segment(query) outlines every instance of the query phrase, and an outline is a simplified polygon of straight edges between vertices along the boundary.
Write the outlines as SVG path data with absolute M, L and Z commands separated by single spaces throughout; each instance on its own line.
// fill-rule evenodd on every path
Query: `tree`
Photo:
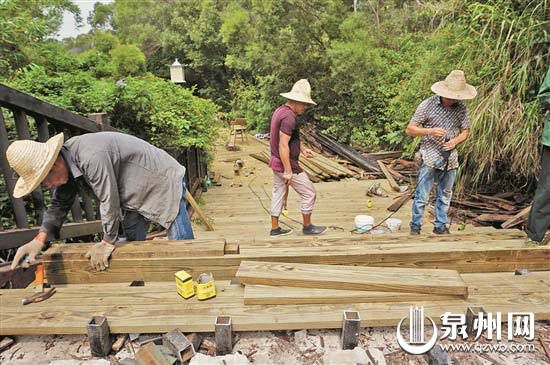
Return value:
M 112 3 L 107 4 L 96 2 L 94 5 L 93 11 L 90 13 L 87 19 L 88 22 L 91 26 L 93 31 L 104 30 L 112 28 L 114 4 Z
M 68 11 L 73 14 L 79 25 L 81 21 L 79 7 L 69 0 L 8 0 L 0 2 L 0 76 L 8 77 L 13 71 L 29 63 L 29 52 L 37 52 L 48 36 L 55 34 L 60 28 L 63 18 L 63 12 Z
M 113 49 L 110 53 L 116 72 L 116 77 L 121 78 L 138 75 L 145 72 L 145 56 L 137 46 L 133 45 L 119 45 Z

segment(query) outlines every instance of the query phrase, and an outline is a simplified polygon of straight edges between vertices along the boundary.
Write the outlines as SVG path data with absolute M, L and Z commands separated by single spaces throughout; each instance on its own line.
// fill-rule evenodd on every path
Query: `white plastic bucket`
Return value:
M 357 231 L 360 232 L 366 232 L 373 228 L 374 223 L 374 219 L 372 216 L 364 215 L 359 215 L 355 217 L 355 226 Z
M 400 230 L 401 225 L 402 221 L 400 219 L 394 218 L 390 218 L 386 220 L 385 225 L 389 228 L 391 232 L 396 232 Z

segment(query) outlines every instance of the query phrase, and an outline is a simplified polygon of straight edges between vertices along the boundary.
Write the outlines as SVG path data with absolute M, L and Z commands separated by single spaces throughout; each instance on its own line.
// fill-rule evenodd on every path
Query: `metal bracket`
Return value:
M 181 363 L 184 363 L 192 358 L 195 354 L 195 350 L 193 345 L 179 329 L 175 329 L 167 333 L 162 336 L 164 346 L 171 350 Z
M 477 318 L 478 318 L 480 312 L 481 314 L 482 312 L 484 319 L 486 316 L 486 311 L 480 306 L 468 306 L 466 312 L 466 320 L 467 332 L 469 336 L 469 337 L 474 334 L 474 323 Z
M 359 312 L 353 311 L 344 311 L 343 316 L 342 333 L 341 337 L 342 349 L 346 350 L 355 348 L 358 343 L 358 337 L 360 330 L 360 319 Z
M 107 320 L 106 316 L 93 316 L 88 323 L 87 328 L 88 337 L 90 345 L 92 356 L 100 357 L 104 357 L 108 355 L 111 350 L 112 345 L 110 335 L 110 331 Z
M 216 355 L 221 356 L 228 354 L 231 354 L 233 348 L 232 337 L 232 321 L 230 316 L 217 316 L 215 324 L 215 331 L 216 351 Z

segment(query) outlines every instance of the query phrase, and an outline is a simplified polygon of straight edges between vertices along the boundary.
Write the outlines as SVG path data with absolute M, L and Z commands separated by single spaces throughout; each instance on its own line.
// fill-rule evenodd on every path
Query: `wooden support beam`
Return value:
M 233 349 L 232 328 L 232 320 L 230 316 L 219 316 L 216 318 L 215 327 L 216 355 L 221 356 L 226 355 L 231 353 Z
M 346 244 L 346 240 L 340 240 L 339 244 L 328 246 L 299 247 L 293 246 L 244 248 L 244 243 L 240 243 L 240 254 L 236 255 L 187 257 L 170 255 L 138 258 L 124 258 L 112 260 L 108 270 L 100 273 L 90 271 L 88 260 L 84 259 L 85 246 L 79 246 L 82 258 L 63 260 L 44 260 L 48 280 L 53 284 L 70 283 L 96 283 L 119 282 L 129 283 L 133 280 L 158 281 L 172 281 L 174 273 L 183 269 L 193 276 L 206 272 L 212 272 L 216 280 L 229 279 L 234 277 L 242 260 L 248 260 L 272 262 L 289 262 L 313 264 L 323 264 L 352 265 L 377 267 L 426 268 L 454 269 L 462 273 L 475 272 L 512 272 L 519 266 L 533 271 L 550 270 L 550 250 L 549 246 L 535 247 L 525 247 L 522 240 L 486 241 L 473 240 L 455 241 L 419 242 L 403 240 L 399 242 L 369 242 L 369 244 Z M 139 250 L 140 243 L 127 243 L 132 246 Z M 149 241 L 150 244 L 161 245 L 162 241 Z M 200 240 L 193 241 L 200 245 Z M 136 267 L 140 268 L 136 274 Z
M 358 343 L 358 336 L 360 332 L 360 325 L 361 321 L 360 317 L 359 312 L 355 311 L 343 311 L 343 318 L 341 339 L 342 349 L 346 350 L 355 348 Z
M 110 336 L 110 332 L 109 327 L 106 316 L 93 316 L 88 323 L 87 328 L 87 332 L 92 356 L 103 357 L 107 356 L 111 350 L 112 344 Z

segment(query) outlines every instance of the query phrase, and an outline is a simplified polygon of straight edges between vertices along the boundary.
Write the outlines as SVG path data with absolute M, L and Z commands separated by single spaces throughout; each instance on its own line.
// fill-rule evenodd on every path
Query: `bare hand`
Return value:
M 447 151 L 455 149 L 457 144 L 456 143 L 456 142 L 453 138 L 442 145 L 443 149 Z
M 311 149 L 307 148 L 302 151 L 302 152 L 306 158 L 310 158 L 314 157 L 315 154 Z
M 431 128 L 430 133 L 430 135 L 438 138 L 442 138 L 445 136 L 446 132 L 443 128 Z
M 290 184 L 292 177 L 292 172 L 284 172 L 283 175 L 283 179 L 285 180 L 285 184 Z

